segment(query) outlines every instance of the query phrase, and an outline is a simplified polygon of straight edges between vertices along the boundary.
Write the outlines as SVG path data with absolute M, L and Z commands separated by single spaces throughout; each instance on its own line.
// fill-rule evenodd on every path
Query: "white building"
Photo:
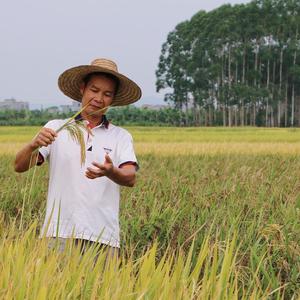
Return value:
M 69 105 L 60 105 L 60 108 L 62 112 L 63 113 L 76 112 L 80 110 L 81 103 L 77 101 L 71 101 L 73 102 Z
M 2 101 L 0 101 L 0 110 L 18 110 L 16 111 L 25 110 L 29 110 L 29 103 L 27 102 L 22 101 L 18 101 L 13 98 L 9 99 L 6 99 Z
M 55 114 L 59 113 L 59 108 L 56 106 L 51 106 L 53 107 L 48 107 L 46 110 L 48 113 Z

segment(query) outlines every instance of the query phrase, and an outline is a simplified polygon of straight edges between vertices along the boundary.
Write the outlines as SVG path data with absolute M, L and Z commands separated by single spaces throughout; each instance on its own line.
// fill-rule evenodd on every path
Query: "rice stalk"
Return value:
M 91 131 L 87 125 L 82 121 L 82 117 L 76 120 L 75 119 L 89 104 L 89 103 L 86 105 L 80 110 L 67 120 L 60 128 L 56 130 L 56 134 L 57 133 L 64 129 L 68 131 L 72 139 L 80 145 L 81 153 L 81 164 L 82 166 L 85 162 L 86 158 L 86 150 L 83 132 L 82 129 L 86 130 L 87 131 L 92 135 Z M 106 106 L 87 115 L 89 116 L 99 112 L 106 111 L 109 107 L 110 106 Z
M 29 190 L 28 195 L 27 194 L 28 187 L 29 181 L 29 174 L 31 173 L 28 173 L 28 175 L 26 179 L 26 182 L 23 196 L 21 212 L 20 223 L 19 230 L 22 230 L 23 228 L 23 220 L 25 205 L 26 202 L 29 203 L 34 181 L 35 176 L 36 172 L 36 167 L 34 167 Z M 29 164 L 31 165 L 34 153 L 31 154 L 31 155 Z M 36 156 L 35 163 L 34 165 L 36 166 L 38 156 Z M 27 198 L 27 202 L 26 200 Z

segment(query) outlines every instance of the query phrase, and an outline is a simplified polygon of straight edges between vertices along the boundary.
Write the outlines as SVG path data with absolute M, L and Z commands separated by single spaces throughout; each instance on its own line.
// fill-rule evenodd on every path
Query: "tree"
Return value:
M 166 100 L 179 110 L 184 108 L 187 116 L 189 109 L 193 111 L 193 124 L 202 124 L 202 113 L 204 113 L 205 125 L 219 124 L 220 120 L 214 119 L 221 116 L 223 125 L 253 125 L 278 126 L 282 125 L 287 126 L 295 124 L 295 117 L 300 124 L 300 115 L 295 116 L 295 110 L 300 111 L 300 91 L 298 79 L 300 41 L 299 36 L 299 24 L 300 0 L 256 0 L 247 4 L 237 5 L 224 5 L 210 12 L 201 11 L 195 14 L 190 20 L 179 24 L 168 36 L 167 40 L 163 45 L 157 71 L 157 91 L 166 90 Z

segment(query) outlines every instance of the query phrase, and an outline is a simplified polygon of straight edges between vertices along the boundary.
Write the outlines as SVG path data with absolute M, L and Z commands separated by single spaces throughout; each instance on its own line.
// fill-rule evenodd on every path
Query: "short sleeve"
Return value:
M 134 163 L 137 167 L 138 170 L 138 164 L 136 156 L 134 150 L 132 137 L 127 131 L 121 139 L 120 139 L 118 147 L 119 151 L 118 156 L 118 167 L 126 163 Z

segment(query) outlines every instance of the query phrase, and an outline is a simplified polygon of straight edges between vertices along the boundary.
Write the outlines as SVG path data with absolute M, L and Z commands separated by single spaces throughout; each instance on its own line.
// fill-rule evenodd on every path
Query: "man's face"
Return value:
M 85 110 L 86 114 L 96 113 L 92 116 L 100 116 L 105 112 L 95 112 L 98 110 L 107 106 L 111 105 L 114 96 L 116 91 L 116 84 L 113 80 L 109 78 L 104 75 L 93 75 L 87 84 L 82 86 L 80 89 L 82 96 L 82 107 L 89 103 L 89 104 Z

